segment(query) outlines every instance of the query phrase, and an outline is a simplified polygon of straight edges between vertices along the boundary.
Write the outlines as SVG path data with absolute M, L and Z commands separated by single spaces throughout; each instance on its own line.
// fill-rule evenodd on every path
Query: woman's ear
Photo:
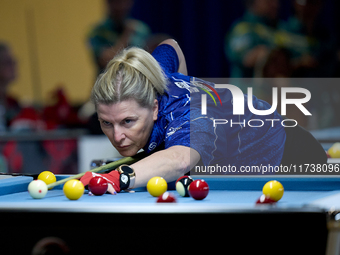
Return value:
M 158 101 L 156 98 L 154 101 L 153 109 L 152 107 L 153 115 L 153 119 L 155 122 L 158 118 Z

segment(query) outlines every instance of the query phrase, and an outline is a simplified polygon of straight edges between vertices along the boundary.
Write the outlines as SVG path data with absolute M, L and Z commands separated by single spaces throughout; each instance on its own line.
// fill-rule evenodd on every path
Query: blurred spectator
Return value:
M 143 22 L 135 19 L 131 19 L 129 16 L 130 11 L 133 6 L 134 2 L 133 0 L 105 0 L 107 5 L 108 15 L 104 20 L 93 29 L 89 36 L 89 44 L 93 54 L 99 73 L 104 69 L 109 60 L 111 60 L 117 52 L 128 46 L 137 46 L 143 48 L 146 46 L 147 40 L 151 32 L 150 28 Z
M 264 55 L 262 59 L 255 64 L 254 71 L 254 77 L 273 78 L 288 78 L 292 76 L 293 69 L 290 52 L 284 48 L 277 47 L 268 52 L 268 54 Z
M 8 95 L 8 88 L 12 82 L 16 79 L 17 75 L 17 68 L 16 61 L 11 51 L 9 46 L 4 43 L 0 42 L 0 131 L 6 131 L 8 126 L 10 122 L 20 111 L 20 107 L 17 101 L 13 98 Z
M 12 132 L 20 132 L 39 131 L 44 130 L 46 126 L 44 122 L 41 117 L 40 113 L 33 107 L 29 106 L 25 106 L 19 113 L 11 122 L 9 129 Z
M 51 97 L 51 101 L 54 103 L 48 106 L 43 109 L 42 118 L 45 124 L 45 129 L 50 130 L 54 129 L 67 128 L 69 129 L 74 128 L 79 128 L 83 127 L 83 122 L 78 117 L 77 109 L 71 105 L 68 99 L 65 90 L 62 88 L 67 86 L 64 86 L 61 85 L 53 91 L 52 90 Z
M 281 46 L 286 48 L 292 53 L 293 77 L 333 77 L 335 74 L 336 64 L 335 45 L 336 39 L 318 20 L 321 9 L 322 11 L 323 1 L 321 0 L 293 0 L 294 14 L 285 22 L 280 22 L 280 31 L 277 36 L 278 42 Z
M 291 55 L 292 77 L 334 77 L 336 73 L 337 58 L 336 53 L 336 40 L 335 35 L 330 32 L 320 21 L 320 13 L 325 2 L 321 0 L 292 0 L 294 12 L 292 16 L 285 22 L 280 23 L 279 30 L 277 38 L 279 38 L 278 43 L 289 51 Z M 313 111 L 313 123 L 309 126 L 317 128 L 323 128 L 333 126 L 339 124 L 338 110 L 339 106 L 339 91 L 338 86 L 334 83 L 329 83 L 324 80 L 321 82 L 308 84 L 307 89 L 314 95 L 318 95 L 318 100 L 314 100 L 309 106 Z
M 246 0 L 246 12 L 233 26 L 230 32 L 226 35 L 225 50 L 231 65 L 231 77 L 253 77 L 254 72 L 254 68 L 257 62 L 260 61 L 267 56 L 270 50 L 276 47 L 275 42 L 275 36 L 278 20 L 278 16 L 279 0 Z
M 293 79 L 288 79 L 291 77 L 293 69 L 290 52 L 286 49 L 282 48 L 278 48 L 271 50 L 267 56 L 263 58 L 263 60 L 258 62 L 255 68 L 255 77 L 262 78 L 266 79 L 254 79 L 255 83 L 253 87 L 257 97 L 266 101 L 272 105 L 273 101 L 272 100 L 273 90 L 272 92 L 273 87 L 278 89 L 278 97 L 280 101 L 281 95 L 281 88 L 294 86 L 297 85 L 293 83 Z M 288 104 L 286 107 L 286 113 L 285 118 L 292 119 L 296 120 L 301 127 L 307 128 L 309 123 L 307 117 L 299 110 L 297 110 L 296 106 L 292 104 Z M 302 94 L 296 93 L 289 93 L 289 98 L 300 98 Z M 278 103 L 277 107 L 277 111 L 281 113 L 281 103 Z
M 31 106 L 26 106 L 22 108 L 22 109 L 10 123 L 9 130 L 13 132 L 25 132 L 36 131 L 49 130 L 62 129 L 83 128 L 85 123 L 78 118 L 77 109 L 71 105 L 67 98 L 66 94 L 62 86 L 61 86 L 52 91 L 50 100 L 48 101 L 52 102 L 50 105 L 46 106 L 41 109 L 36 109 Z

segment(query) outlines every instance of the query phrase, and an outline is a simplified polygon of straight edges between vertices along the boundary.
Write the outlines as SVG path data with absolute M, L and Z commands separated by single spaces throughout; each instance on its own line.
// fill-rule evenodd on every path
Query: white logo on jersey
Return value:
M 179 127 L 175 128 L 171 127 L 170 129 L 169 127 L 169 131 L 166 135 L 166 139 L 167 138 L 172 135 L 178 130 L 182 128 L 183 127 Z
M 156 142 L 152 142 L 149 146 L 148 148 L 150 152 L 151 151 L 154 150 L 156 148 L 157 144 Z
M 190 85 L 183 81 L 179 82 L 174 82 L 176 86 L 182 89 L 188 89 L 186 90 L 190 91 Z

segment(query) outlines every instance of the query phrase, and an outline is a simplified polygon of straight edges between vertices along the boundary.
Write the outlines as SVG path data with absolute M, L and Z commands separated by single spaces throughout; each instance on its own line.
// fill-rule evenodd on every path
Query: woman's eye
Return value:
M 102 124 L 105 126 L 110 126 L 112 124 L 110 122 L 106 121 L 102 121 Z
M 126 125 L 132 125 L 134 121 L 133 119 L 125 119 L 123 123 Z

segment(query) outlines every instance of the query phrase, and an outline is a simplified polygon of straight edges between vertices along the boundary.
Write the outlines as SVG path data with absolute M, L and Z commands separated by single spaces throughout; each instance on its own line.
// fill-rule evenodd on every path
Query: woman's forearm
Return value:
M 174 146 L 169 148 L 155 153 L 135 163 L 130 166 L 135 170 L 136 178 L 135 183 L 133 188 L 141 187 L 145 187 L 147 183 L 152 177 L 157 176 L 163 177 L 167 182 L 170 182 L 176 180 L 181 176 L 188 172 L 199 161 L 200 157 L 198 153 L 194 150 L 188 147 L 182 146 Z

